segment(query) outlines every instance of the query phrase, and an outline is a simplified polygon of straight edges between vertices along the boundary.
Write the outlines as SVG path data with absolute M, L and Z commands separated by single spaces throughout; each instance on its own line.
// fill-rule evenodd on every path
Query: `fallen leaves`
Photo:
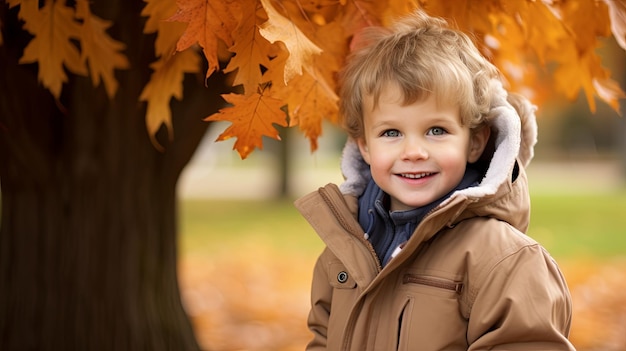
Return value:
M 626 349 L 626 336 L 623 331 L 626 324 L 626 296 L 623 292 L 626 287 L 626 261 L 619 259 L 604 262 L 581 259 L 580 261 L 568 262 L 561 265 L 569 284 L 573 302 L 573 319 L 570 339 L 579 351 L 589 350 L 620 351 Z
M 182 299 L 186 310 L 192 321 L 195 333 L 202 349 L 212 350 L 287 351 L 303 350 L 310 337 L 306 324 L 312 267 L 311 258 L 296 254 L 289 256 L 281 255 L 279 260 L 269 247 L 243 246 L 232 252 L 225 253 L 212 257 L 196 255 L 190 256 L 181 262 L 179 271 Z
M 202 348 L 218 351 L 235 350 L 259 351 L 264 350 L 282 351 L 303 350 L 312 336 L 305 326 L 308 315 L 311 273 L 316 257 L 294 253 L 290 255 L 267 244 L 262 245 L 257 244 L 239 247 L 235 250 L 206 256 L 197 253 L 182 257 L 179 272 L 183 301 L 192 322 Z M 617 351 L 626 349 L 626 337 L 623 332 L 623 327 L 626 322 L 626 295 L 622 293 L 626 287 L 626 261 L 617 259 L 613 261 L 589 261 L 585 260 L 561 262 L 561 267 L 568 282 L 573 302 L 573 320 L 570 339 L 578 351 Z

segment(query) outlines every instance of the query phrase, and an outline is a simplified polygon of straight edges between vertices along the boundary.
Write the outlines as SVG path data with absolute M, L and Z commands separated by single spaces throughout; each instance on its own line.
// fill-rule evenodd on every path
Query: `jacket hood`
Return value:
M 519 177 L 523 178 L 523 189 L 517 191 L 527 192 L 523 170 L 530 162 L 534 154 L 534 146 L 537 140 L 537 126 L 534 113 L 536 109 L 529 101 L 519 95 L 509 94 L 504 90 L 500 81 L 492 80 L 494 96 L 487 119 L 492 130 L 491 137 L 494 147 L 493 154 L 486 169 L 485 175 L 478 185 L 457 191 L 440 205 L 443 206 L 460 198 L 471 199 L 474 215 L 485 215 L 484 209 L 480 210 L 478 205 L 489 203 L 489 211 L 496 212 L 501 219 L 508 221 L 517 227 L 525 227 L 528 223 L 518 223 L 512 218 L 510 198 L 504 198 L 513 191 L 512 185 Z M 344 148 L 341 159 L 341 169 L 345 180 L 339 187 L 343 194 L 358 197 L 363 193 L 371 177 L 369 166 L 363 159 L 354 140 L 349 139 Z M 473 215 L 465 213 L 459 220 Z M 498 201 L 501 208 L 498 211 Z

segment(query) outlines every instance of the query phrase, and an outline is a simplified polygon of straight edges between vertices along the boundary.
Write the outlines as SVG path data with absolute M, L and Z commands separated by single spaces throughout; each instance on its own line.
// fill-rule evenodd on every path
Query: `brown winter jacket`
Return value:
M 492 127 L 495 137 L 495 151 L 485 177 L 479 186 L 458 191 L 427 215 L 399 254 L 382 269 L 373 247 L 364 237 L 364 232 L 357 220 L 357 199 L 367 183 L 369 174 L 354 142 L 348 142 L 343 154 L 342 168 L 346 181 L 340 187 L 330 184 L 296 201 L 296 206 L 327 245 L 314 269 L 308 326 L 314 335 L 306 350 L 386 351 L 402 350 L 575 350 L 568 340 L 571 318 L 571 301 L 567 286 L 555 262 L 538 243 L 524 234 L 529 224 L 529 197 L 524 166 L 530 161 L 536 137 L 536 126 L 532 107 L 523 104 L 522 121 L 510 104 L 501 102 L 501 106 L 493 108 Z

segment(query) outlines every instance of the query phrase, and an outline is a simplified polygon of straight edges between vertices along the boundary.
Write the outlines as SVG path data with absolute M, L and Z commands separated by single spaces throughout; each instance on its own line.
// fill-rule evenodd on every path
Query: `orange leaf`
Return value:
M 289 53 L 285 66 L 284 73 L 284 82 L 288 83 L 290 79 L 297 75 L 301 75 L 303 66 L 310 66 L 313 54 L 319 54 L 323 51 L 306 37 L 298 27 L 288 19 L 282 16 L 271 4 L 269 0 L 260 0 L 268 16 L 268 21 L 262 24 L 259 30 L 261 34 L 272 43 L 279 41 L 284 43 Z
M 33 33 L 33 26 L 39 26 L 39 0 L 8 0 L 9 9 L 16 6 L 20 7 L 18 14 L 18 18 L 24 22 L 24 28 L 31 33 Z
M 148 34 L 157 32 L 157 37 L 155 43 L 155 51 L 156 57 L 171 55 L 176 51 L 176 44 L 184 32 L 186 27 L 185 23 L 165 21 L 175 14 L 177 10 L 176 3 L 172 1 L 156 0 L 143 0 L 147 3 L 140 15 L 147 17 L 143 32 Z
M 262 136 L 267 136 L 275 139 L 280 140 L 278 132 L 273 125 L 287 126 L 286 115 L 281 108 L 284 104 L 282 101 L 272 97 L 255 93 L 246 96 L 232 93 L 221 95 L 225 100 L 234 106 L 221 109 L 216 113 L 206 118 L 205 121 L 227 121 L 233 123 L 223 133 L 219 135 L 216 141 L 223 141 L 236 136 L 237 140 L 234 145 L 233 149 L 237 150 L 243 160 L 256 148 L 262 149 Z
M 242 84 L 244 88 L 245 93 L 248 94 L 256 92 L 261 81 L 262 77 L 261 66 L 268 68 L 270 61 L 268 55 L 271 45 L 259 32 L 257 22 L 259 17 L 256 12 L 263 9 L 258 6 L 256 0 L 246 0 L 242 7 L 242 18 L 237 29 L 233 32 L 234 41 L 234 45 L 228 50 L 236 54 L 230 61 L 224 72 L 237 71 L 233 84 L 233 86 Z
M 29 13 L 30 22 L 25 26 L 34 36 L 24 50 L 24 55 L 19 59 L 19 64 L 39 62 L 38 79 L 58 99 L 61 93 L 62 85 L 67 79 L 63 66 L 67 67 L 71 71 L 76 74 L 87 75 L 87 71 L 77 47 L 70 40 L 80 38 L 80 26 L 74 19 L 74 11 L 59 1 L 48 2 L 37 12 Z
M 270 61 L 266 71 L 264 72 L 261 80 L 264 82 L 272 82 L 272 87 L 281 86 L 285 86 L 284 75 L 284 70 L 286 62 L 289 56 L 289 53 L 282 42 L 278 42 L 270 48 L 270 57 L 273 57 Z
M 112 98 L 117 90 L 118 84 L 114 74 L 114 69 L 125 69 L 129 67 L 129 63 L 126 57 L 118 51 L 125 49 L 125 45 L 121 42 L 114 40 L 106 33 L 106 29 L 110 27 L 112 22 L 103 20 L 91 14 L 87 0 L 81 0 L 77 2 L 77 18 L 82 19 L 83 23 L 81 27 L 81 51 L 83 60 L 89 62 L 89 69 L 92 81 L 94 86 L 98 86 L 101 78 L 104 83 L 105 89 L 109 98 Z
M 197 43 L 201 46 L 204 54 L 209 64 L 206 75 L 206 79 L 216 70 L 219 68 L 219 61 L 217 56 L 218 50 L 218 38 L 230 47 L 234 43 L 231 34 L 238 24 L 232 11 L 236 0 L 177 0 L 178 12 L 168 19 L 169 21 L 184 22 L 188 23 L 187 28 L 177 43 L 176 50 L 180 52 Z
M 173 136 L 173 132 L 171 120 L 170 102 L 172 97 L 181 100 L 183 96 L 183 92 L 182 85 L 185 73 L 194 72 L 198 71 L 199 61 L 199 57 L 194 51 L 186 51 L 175 55 L 163 57 L 158 61 L 152 64 L 151 67 L 154 71 L 151 76 L 149 81 L 142 92 L 139 99 L 141 101 L 147 101 L 146 126 L 152 141 L 153 145 L 159 149 L 163 149 L 153 137 L 164 123 L 171 139 Z
M 300 76 L 296 76 L 289 84 L 290 85 L 281 89 L 282 93 L 287 95 L 284 99 L 288 104 L 290 118 L 290 126 L 298 125 L 301 130 L 309 140 L 311 152 L 317 150 L 317 139 L 322 135 L 322 123 L 324 119 L 334 122 L 338 122 L 338 108 L 337 104 L 338 98 L 334 92 L 323 79 L 317 71 L 315 75 L 307 73 Z
M 349 39 L 341 25 L 338 21 L 333 21 L 319 28 L 315 34 L 319 41 L 319 45 L 323 51 L 320 56 L 315 58 L 315 62 L 312 70 L 318 70 L 325 81 L 329 84 L 332 91 L 336 88 L 335 81 L 338 72 L 343 65 L 349 48 L 346 44 Z

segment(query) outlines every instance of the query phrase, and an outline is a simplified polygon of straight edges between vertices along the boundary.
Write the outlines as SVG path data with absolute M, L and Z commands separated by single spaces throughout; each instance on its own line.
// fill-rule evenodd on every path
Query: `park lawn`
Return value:
M 528 234 L 540 242 L 554 257 L 569 260 L 574 260 L 578 258 L 607 259 L 626 255 L 626 189 L 613 192 L 597 194 L 543 195 L 533 195 L 531 201 L 531 222 Z
M 203 200 L 182 200 L 180 206 L 181 253 L 203 252 L 208 254 L 229 249 L 236 245 L 265 245 L 281 252 L 307 255 L 316 254 L 322 249 L 321 241 L 293 206 L 290 200 L 245 201 Z M 557 259 L 575 259 L 580 256 L 598 259 L 604 259 L 626 254 L 626 190 L 608 193 L 594 194 L 540 194 L 532 196 L 531 219 L 528 235 L 540 242 Z
M 247 246 L 263 246 L 284 253 L 289 253 L 309 255 L 317 255 L 323 247 L 322 242 L 295 208 L 292 200 L 183 200 L 180 204 L 180 225 L 181 253 L 205 253 L 209 255 L 230 250 L 236 247 Z

